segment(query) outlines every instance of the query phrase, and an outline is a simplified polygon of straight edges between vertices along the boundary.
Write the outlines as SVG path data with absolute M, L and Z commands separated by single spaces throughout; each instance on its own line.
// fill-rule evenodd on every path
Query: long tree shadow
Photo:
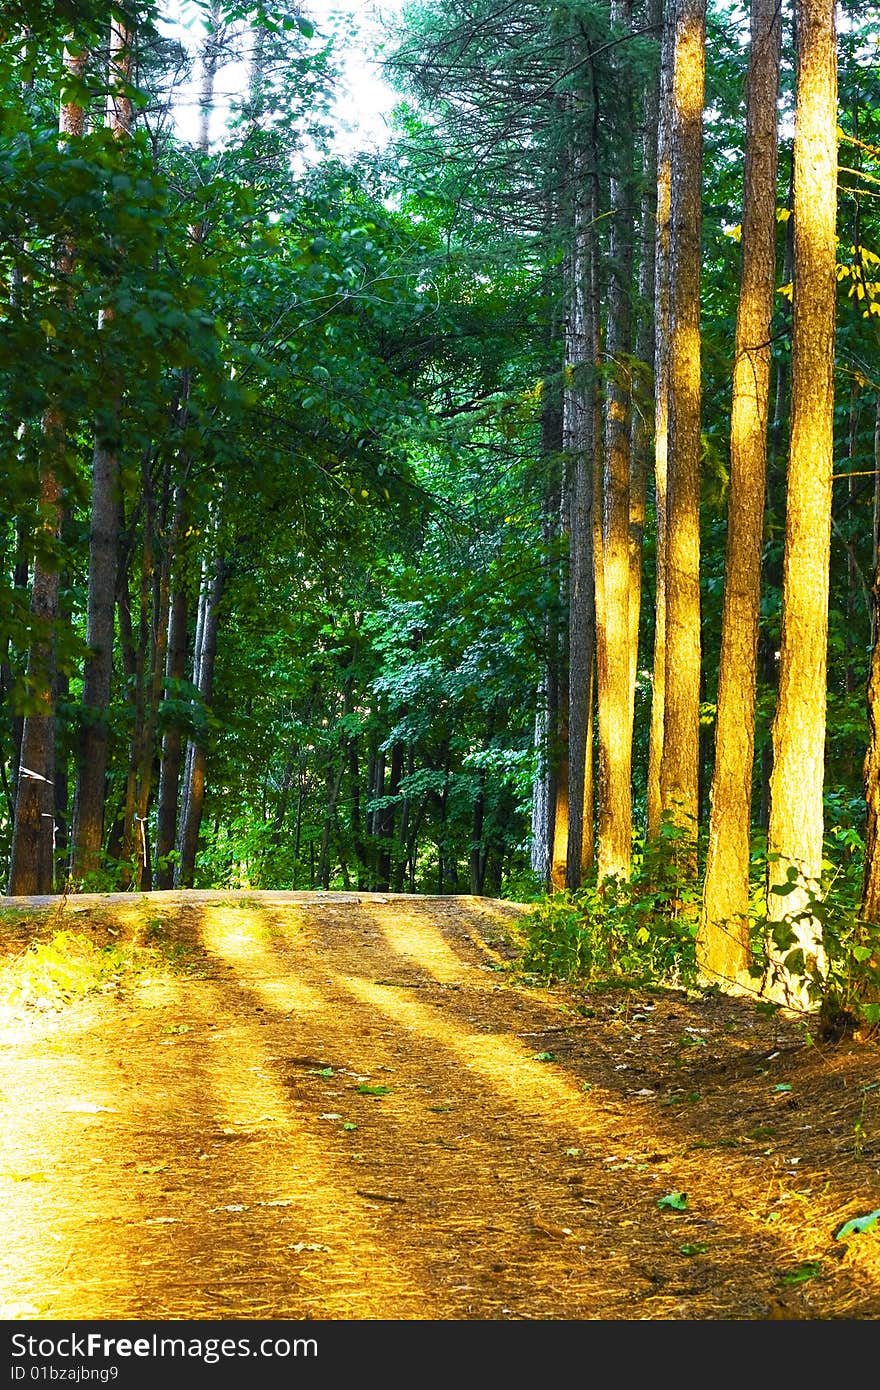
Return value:
M 596 1066 L 598 1049 L 612 1046 L 595 1022 L 563 1012 L 557 993 L 511 987 L 480 907 L 464 914 L 426 902 L 282 902 L 204 900 L 154 911 L 157 928 L 190 950 L 189 973 L 143 981 L 76 1035 L 74 1052 L 21 1049 L 1 1070 L 17 1080 L 16 1135 L 8 1132 L 2 1160 L 20 1167 L 4 1184 L 7 1225 L 16 1235 L 4 1258 L 5 1306 L 37 1309 L 26 1316 L 317 1318 L 648 1318 L 762 1317 L 778 1271 L 794 1259 L 793 1235 L 765 1223 L 766 1203 L 730 1202 L 730 1172 L 763 1183 L 745 1154 L 678 1153 L 699 1122 L 695 1110 L 662 1111 L 633 1087 L 633 1074 Z M 686 1211 L 657 1207 L 664 1192 L 688 1185 Z M 877 1285 L 864 1282 L 859 1316 L 877 1315 Z

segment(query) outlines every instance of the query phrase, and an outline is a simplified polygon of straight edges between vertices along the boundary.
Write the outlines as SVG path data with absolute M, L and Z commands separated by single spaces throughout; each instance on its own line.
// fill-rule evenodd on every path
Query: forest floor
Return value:
M 541 986 L 518 968 L 524 907 L 499 901 L 367 894 L 193 893 L 0 901 L 0 1317 L 7 1319 L 651 1320 L 880 1318 L 880 1221 L 857 1223 L 880 1207 L 880 1049 L 874 1041 L 816 1042 L 803 1024 L 761 1014 L 747 1001 L 668 989 L 624 991 Z

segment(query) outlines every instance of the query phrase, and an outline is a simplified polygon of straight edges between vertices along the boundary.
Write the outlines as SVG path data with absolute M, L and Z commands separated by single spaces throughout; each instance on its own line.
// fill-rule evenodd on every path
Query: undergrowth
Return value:
M 608 879 L 600 884 L 594 879 L 576 891 L 558 891 L 542 898 L 522 920 L 524 945 L 521 970 L 548 981 L 582 982 L 594 988 L 664 986 L 704 988 L 697 975 L 696 948 L 702 885 L 679 872 L 674 835 L 652 852 L 638 850 L 629 883 Z M 750 926 L 754 998 L 761 1000 L 771 952 L 780 957 L 793 978 L 804 980 L 812 1004 L 830 1030 L 880 1032 L 880 928 L 864 923 L 859 917 L 860 871 L 858 859 L 849 853 L 827 858 L 821 896 L 810 897 L 805 915 L 820 923 L 828 965 L 820 977 L 804 959 L 793 930 L 798 918 L 771 922 L 767 913 L 767 854 L 762 844 L 756 844 L 752 866 L 753 887 Z M 784 895 L 792 890 L 788 884 L 771 891 Z M 841 849 L 831 838 L 829 852 Z
M 41 1010 L 59 1009 L 76 1000 L 96 993 L 111 993 L 136 979 L 188 969 L 189 952 L 181 943 L 166 939 L 161 921 L 155 918 L 141 930 L 136 929 L 127 936 L 121 929 L 106 928 L 120 939 L 100 944 L 88 930 L 54 926 L 51 922 L 43 926 L 45 935 L 27 945 L 18 955 L 7 958 L 0 966 L 0 1006 Z

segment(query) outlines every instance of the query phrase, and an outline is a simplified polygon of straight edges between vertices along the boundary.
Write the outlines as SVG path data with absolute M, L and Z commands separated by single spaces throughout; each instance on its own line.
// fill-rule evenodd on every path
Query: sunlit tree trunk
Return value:
M 55 555 L 60 537 L 62 514 L 62 486 L 61 477 L 67 440 L 67 425 L 57 406 L 46 411 L 43 421 L 43 451 L 40 470 L 41 542 L 36 548 L 31 596 L 31 612 L 36 626 L 28 657 L 27 684 L 31 709 L 23 719 L 8 891 L 12 895 L 52 893 L 54 885 L 55 805 L 55 631 L 58 618 L 60 573 Z M 62 141 L 82 137 L 85 124 L 85 110 L 79 103 L 61 101 L 59 131 Z M 70 40 L 64 54 L 65 72 L 79 81 L 85 75 L 88 53 Z M 75 247 L 66 242 L 57 259 L 58 274 L 62 282 L 71 276 L 75 263 Z
M 831 0 L 802 0 L 798 8 L 798 70 L 794 152 L 794 270 L 791 416 L 778 699 L 773 728 L 774 765 L 771 783 L 768 914 L 772 922 L 791 921 L 791 940 L 784 945 L 771 940 L 767 992 L 793 1007 L 810 1007 L 809 979 L 825 977 L 826 962 L 820 921 L 810 909 L 821 888 L 829 571 L 833 451 L 833 383 L 836 277 L 837 86 L 835 7 Z
M 103 826 L 104 787 L 108 756 L 108 711 L 111 689 L 117 558 L 121 514 L 119 496 L 120 399 L 118 391 L 109 397 L 106 417 L 97 427 L 93 461 L 87 625 L 88 654 L 82 679 L 85 721 L 80 746 L 72 841 L 71 875 L 78 883 L 100 867 Z M 127 91 L 131 78 L 134 34 L 114 18 L 110 31 L 110 63 L 111 93 L 108 99 L 108 123 L 117 139 L 126 140 L 133 130 L 133 106 Z M 111 315 L 106 309 L 101 317 L 103 325 L 110 323 Z
M 638 665 L 642 591 L 643 547 L 647 509 L 647 490 L 650 454 L 653 437 L 647 406 L 653 395 L 647 384 L 653 380 L 656 264 L 657 183 L 660 68 L 659 61 L 645 96 L 642 157 L 643 183 L 639 225 L 638 320 L 635 349 L 638 362 L 642 389 L 635 391 L 633 404 L 630 485 L 629 661 L 628 724 L 633 729 Z M 648 23 L 657 34 L 662 32 L 662 0 L 651 0 L 648 11 Z
M 733 985 L 745 978 L 750 961 L 749 896 L 751 801 L 754 755 L 754 729 L 770 378 L 770 324 L 775 294 L 775 257 L 778 97 L 781 30 L 778 0 L 753 0 L 747 97 L 746 151 L 742 227 L 742 270 L 737 319 L 731 417 L 731 457 L 725 575 L 710 824 L 702 912 L 697 941 L 698 966 L 705 979 Z
M 632 727 L 630 713 L 630 500 L 632 377 L 631 309 L 633 190 L 633 111 L 627 76 L 619 70 L 614 122 L 615 154 L 610 183 L 610 272 L 605 353 L 608 371 L 603 459 L 602 542 L 605 692 L 599 707 L 600 739 L 605 752 L 605 780 L 601 790 L 603 805 L 597 855 L 599 878 L 629 879 L 632 838 Z M 631 0 L 615 0 L 611 13 L 612 21 L 628 30 L 631 17 Z
M 682 877 L 695 877 L 699 790 L 700 631 L 699 538 L 701 435 L 700 301 L 703 111 L 705 51 L 705 0 L 679 0 L 675 21 L 672 78 L 672 118 L 669 309 L 669 402 L 666 550 L 665 690 L 660 784 L 662 808 L 679 830 L 680 840 L 676 860 Z

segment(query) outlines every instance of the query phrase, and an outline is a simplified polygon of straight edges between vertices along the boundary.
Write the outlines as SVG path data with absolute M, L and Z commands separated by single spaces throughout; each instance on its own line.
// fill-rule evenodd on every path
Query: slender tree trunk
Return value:
M 179 874 L 176 881 L 178 886 L 192 888 L 205 793 L 205 778 L 207 759 L 207 730 L 198 739 L 191 741 L 188 751 L 188 773 L 186 781 L 185 811 L 183 815 L 179 844 Z M 213 698 L 214 666 L 216 655 L 220 607 L 226 576 L 226 565 L 221 557 L 215 561 L 213 577 L 206 595 L 198 652 L 198 676 L 196 682 L 203 704 L 209 711 Z
M 544 624 L 545 652 L 536 712 L 534 741 L 537 755 L 537 768 L 533 785 L 532 815 L 531 867 L 545 886 L 549 887 L 557 783 L 556 752 L 555 742 L 559 707 L 559 673 L 558 669 L 559 627 L 553 606 L 549 604 Z M 540 427 L 540 452 L 546 475 L 542 504 L 543 577 L 545 590 L 548 594 L 552 583 L 552 566 L 547 557 L 558 531 L 561 500 L 560 461 L 562 450 L 562 420 L 561 397 L 552 378 L 546 378 L 542 385 L 542 405 Z M 551 323 L 548 327 L 548 347 L 553 345 L 554 331 Z
M 563 439 L 570 479 L 568 505 L 569 555 L 568 592 L 568 782 L 565 798 L 567 829 L 564 886 L 573 891 L 579 888 L 593 857 L 592 734 L 591 719 L 596 622 L 594 557 L 594 471 L 596 452 L 596 332 L 593 281 L 596 271 L 594 186 L 588 161 L 595 163 L 595 120 L 591 120 L 589 143 L 584 151 L 575 129 L 576 148 L 571 157 L 573 228 L 567 280 L 565 391 L 563 405 Z
M 880 971 L 880 947 L 877 936 L 880 925 L 880 394 L 876 406 L 874 445 L 875 495 L 873 531 L 874 571 L 872 593 L 871 654 L 867 692 L 867 707 L 869 738 L 863 768 L 866 811 L 865 834 L 865 862 L 860 909 L 862 924 L 862 945 L 870 945 L 874 953 L 870 963 L 876 971 Z
M 705 0 L 679 0 L 675 21 L 672 82 L 671 211 L 669 306 L 669 418 L 667 486 L 665 680 L 661 782 L 661 806 L 681 833 L 675 859 L 682 877 L 695 878 L 699 803 L 700 676 L 701 657 L 699 568 L 700 536 L 699 526 L 701 439 L 700 301 L 703 113 L 705 50 Z
M 749 914 L 750 830 L 755 731 L 755 710 L 770 377 L 770 325 L 775 293 L 775 258 L 778 98 L 781 28 L 778 0 L 752 0 L 742 232 L 742 271 L 737 320 L 731 420 L 731 469 L 714 762 L 709 838 L 701 920 L 697 938 L 697 962 L 704 979 L 734 985 L 745 981 L 750 961 Z
M 80 744 L 72 842 L 71 876 L 79 883 L 100 868 L 104 813 L 105 778 L 108 759 L 108 710 L 111 693 L 117 558 L 121 516 L 119 492 L 119 461 L 121 400 L 118 391 L 109 395 L 106 417 L 97 427 L 93 461 L 87 625 L 88 656 L 85 665 L 83 683 L 84 726 Z M 110 67 L 112 91 L 108 100 L 108 124 L 118 140 L 128 140 L 133 128 L 133 106 L 126 90 L 132 75 L 133 33 L 114 18 L 110 30 Z M 102 316 L 102 326 L 109 325 L 112 316 L 106 309 Z
M 647 380 L 653 381 L 655 326 L 656 251 L 659 105 L 660 100 L 660 61 L 646 91 L 644 115 L 645 129 L 642 153 L 643 185 L 640 214 L 640 255 L 638 281 L 638 300 L 640 308 L 636 338 L 636 356 L 645 379 L 642 390 L 636 392 L 633 407 L 630 485 L 629 663 L 628 728 L 634 727 L 642 595 L 643 548 L 647 508 L 647 483 L 653 430 L 648 426 L 647 399 L 653 400 L 653 392 L 647 389 Z M 648 23 L 658 33 L 662 32 L 663 0 L 649 0 Z
M 660 117 L 658 133 L 655 271 L 655 325 L 654 382 L 655 392 L 654 449 L 656 551 L 656 581 L 652 692 L 647 789 L 647 843 L 656 843 L 661 831 L 662 809 L 660 774 L 663 750 L 666 670 L 667 546 L 668 499 L 669 325 L 671 206 L 672 88 L 674 20 L 674 9 L 671 0 L 667 0 L 667 13 L 664 21 L 660 81 Z
M 54 874 L 54 823 L 55 727 L 53 690 L 55 667 L 55 629 L 58 613 L 59 573 L 50 560 L 39 557 L 35 563 L 31 599 L 31 612 L 35 630 L 28 658 L 28 684 L 32 710 L 24 717 L 17 783 L 9 885 L 10 896 L 52 893 Z M 41 481 L 41 500 L 47 552 L 57 544 L 60 530 L 60 488 L 54 467 L 45 467 Z M 53 432 L 48 442 L 54 453 L 59 445 Z
M 773 728 L 774 764 L 771 787 L 768 916 L 777 925 L 770 944 L 767 992 L 796 1008 L 807 1009 L 812 1004 L 811 983 L 820 988 L 827 968 L 821 926 L 810 905 L 821 891 L 828 603 L 833 453 L 833 380 L 836 288 L 837 73 L 834 0 L 801 0 L 798 10 L 798 71 L 794 153 L 795 169 L 792 396 L 778 700 Z
M 185 578 L 185 557 L 181 550 L 181 541 L 186 528 L 188 510 L 185 487 L 180 483 L 176 491 L 174 512 L 169 543 L 169 561 L 175 565 L 173 593 L 170 600 L 165 663 L 165 699 L 179 699 L 179 683 L 185 678 L 186 666 L 188 607 Z M 163 734 L 157 809 L 155 882 L 158 889 L 171 889 L 174 879 L 174 865 L 169 857 L 175 846 L 183 740 L 179 721 L 172 718 Z
M 632 104 L 628 80 L 621 69 L 617 93 L 616 150 L 610 185 L 610 276 L 606 339 L 606 357 L 609 375 L 606 404 L 602 506 L 602 559 L 606 690 L 599 707 L 600 740 L 605 752 L 605 779 L 598 851 L 598 879 L 629 879 L 632 841 L 632 726 L 630 716 L 630 500 L 632 375 L 631 307 L 633 191 Z M 611 20 L 628 31 L 631 20 L 631 0 L 614 0 Z
M 43 421 L 44 450 L 40 481 L 43 542 L 36 551 L 30 608 L 36 626 L 28 657 L 28 692 L 33 708 L 23 719 L 8 892 L 13 896 L 52 892 L 54 886 L 55 818 L 55 643 L 58 616 L 60 572 L 52 556 L 60 538 L 62 515 L 60 474 L 67 440 L 66 422 L 57 407 L 46 411 Z M 83 136 L 86 112 L 79 103 L 61 101 L 59 129 L 62 143 Z M 88 58 L 87 50 L 66 48 L 64 60 L 65 72 L 75 79 L 83 78 Z M 56 261 L 61 281 L 73 275 L 76 249 L 67 241 Z

